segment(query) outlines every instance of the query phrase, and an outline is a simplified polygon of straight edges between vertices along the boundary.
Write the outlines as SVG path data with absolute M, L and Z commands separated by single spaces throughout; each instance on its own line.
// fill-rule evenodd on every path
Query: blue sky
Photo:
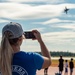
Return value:
M 64 51 L 75 52 L 75 1 L 73 0 L 0 0 L 0 37 L 1 35 L 1 31 L 3 26 L 8 23 L 12 21 L 13 22 L 17 22 L 21 24 L 24 30 L 25 31 L 29 31 L 35 29 L 39 30 L 41 34 L 42 38 L 46 45 L 50 52 L 51 51 Z M 22 43 L 21 49 L 25 51 L 40 51 L 40 47 L 38 43 L 36 42 L 38 41 L 29 40 L 25 39 L 27 40 L 24 40 L 23 45 Z M 65 7 L 69 8 L 68 14 L 64 13 L 64 11 Z

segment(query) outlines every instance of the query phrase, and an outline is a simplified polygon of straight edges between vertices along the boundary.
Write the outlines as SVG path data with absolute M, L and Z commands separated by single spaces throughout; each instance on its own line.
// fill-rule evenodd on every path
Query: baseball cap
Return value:
M 2 34 L 3 36 L 6 31 L 10 31 L 13 35 L 9 38 L 12 39 L 17 38 L 21 36 L 23 34 L 23 30 L 21 25 L 19 23 L 11 22 L 9 23 L 3 27 L 2 32 Z

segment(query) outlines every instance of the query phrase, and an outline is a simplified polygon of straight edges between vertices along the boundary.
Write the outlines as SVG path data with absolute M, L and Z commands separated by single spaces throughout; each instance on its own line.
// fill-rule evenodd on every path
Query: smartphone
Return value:
M 24 35 L 26 39 L 35 39 L 36 38 L 32 32 L 33 31 L 28 31 L 23 33 L 25 34 Z

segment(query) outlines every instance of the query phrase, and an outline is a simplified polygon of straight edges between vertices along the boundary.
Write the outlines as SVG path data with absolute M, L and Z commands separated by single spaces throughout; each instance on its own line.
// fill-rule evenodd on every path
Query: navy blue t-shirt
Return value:
M 42 67 L 44 60 L 42 56 L 40 54 L 36 53 L 28 52 L 24 52 L 20 51 L 20 52 L 14 54 L 13 59 L 12 67 L 12 71 L 13 75 L 36 75 L 36 70 L 38 69 L 39 71 Z

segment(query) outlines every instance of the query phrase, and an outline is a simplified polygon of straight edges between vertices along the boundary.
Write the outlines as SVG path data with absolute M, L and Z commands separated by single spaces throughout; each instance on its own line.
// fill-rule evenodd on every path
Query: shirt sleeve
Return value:
M 40 70 L 41 69 L 44 62 L 44 61 L 43 57 L 39 54 L 38 53 L 34 53 L 33 56 L 34 62 L 36 69 Z

